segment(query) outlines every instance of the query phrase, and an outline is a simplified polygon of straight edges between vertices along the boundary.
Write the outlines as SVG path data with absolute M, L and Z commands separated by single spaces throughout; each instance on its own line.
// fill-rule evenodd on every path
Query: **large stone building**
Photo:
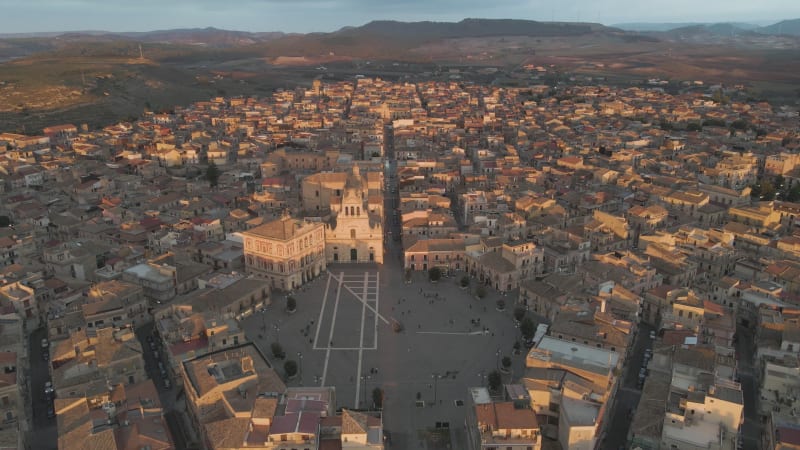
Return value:
M 325 233 L 324 224 L 294 219 L 285 214 L 284 217 L 243 232 L 246 271 L 259 277 L 269 280 L 271 287 L 287 290 L 297 288 L 320 274 L 326 269 L 325 254 Z
M 358 166 L 354 166 L 347 178 L 341 196 L 332 199 L 331 210 L 333 216 L 325 231 L 325 250 L 327 262 L 368 262 L 383 263 L 383 244 L 382 209 L 369 194 L 369 184 L 366 176 L 361 175 Z

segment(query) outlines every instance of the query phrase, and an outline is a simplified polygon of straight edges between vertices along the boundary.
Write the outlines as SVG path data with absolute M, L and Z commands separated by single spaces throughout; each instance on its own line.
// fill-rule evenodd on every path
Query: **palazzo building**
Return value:
M 325 224 L 295 219 L 285 215 L 279 219 L 242 232 L 244 236 L 244 249 L 246 272 L 269 281 L 272 287 L 287 290 L 295 289 L 322 273 L 326 269 L 325 250 Z

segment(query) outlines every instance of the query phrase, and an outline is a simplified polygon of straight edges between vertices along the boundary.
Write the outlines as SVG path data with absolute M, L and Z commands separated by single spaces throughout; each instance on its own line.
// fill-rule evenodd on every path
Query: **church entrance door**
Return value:
M 350 254 L 350 260 L 353 261 L 357 261 L 357 249 L 351 249 Z

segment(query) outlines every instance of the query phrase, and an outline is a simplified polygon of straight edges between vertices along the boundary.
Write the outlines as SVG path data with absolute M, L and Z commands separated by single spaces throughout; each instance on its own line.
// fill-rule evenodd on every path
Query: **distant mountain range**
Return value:
M 734 33 L 748 32 L 766 35 L 783 35 L 800 36 L 800 19 L 792 19 L 765 26 L 750 23 L 734 22 L 702 23 L 623 23 L 612 25 L 613 27 L 628 31 L 643 32 L 696 32 L 701 31 L 719 35 L 728 35 Z

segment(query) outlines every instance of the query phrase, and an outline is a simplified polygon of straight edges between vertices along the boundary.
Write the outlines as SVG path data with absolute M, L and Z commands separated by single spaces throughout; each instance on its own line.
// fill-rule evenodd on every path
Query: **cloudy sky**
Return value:
M 609 24 L 625 22 L 694 22 L 739 21 L 766 24 L 785 19 L 800 18 L 800 0 L 673 0 L 657 2 L 649 0 L 357 0 L 0 0 L 0 8 L 5 18 L 0 33 L 18 33 L 48 31 L 98 30 L 117 31 L 144 31 L 175 28 L 213 27 L 249 31 L 278 31 L 293 32 L 332 31 L 345 26 L 357 26 L 376 19 L 452 21 L 468 18 L 514 18 L 547 21 L 588 21 Z

